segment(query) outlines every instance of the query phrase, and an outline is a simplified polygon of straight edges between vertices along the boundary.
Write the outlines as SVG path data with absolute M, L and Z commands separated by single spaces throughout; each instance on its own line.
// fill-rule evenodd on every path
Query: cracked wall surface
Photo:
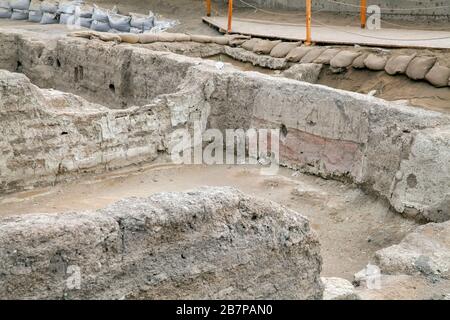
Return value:
M 250 72 L 240 72 L 230 66 L 218 70 L 213 62 L 163 52 L 158 52 L 130 46 L 68 38 L 63 38 L 47 41 L 19 33 L 13 35 L 1 32 L 0 37 L 3 41 L 5 53 L 0 61 L 0 67 L 13 71 L 18 68 L 37 85 L 75 93 L 109 108 L 127 108 L 133 106 L 158 105 L 154 118 L 147 118 L 148 122 L 161 121 L 162 132 L 166 134 L 179 127 L 186 126 L 199 119 L 209 127 L 222 129 L 249 128 L 285 128 L 281 149 L 281 161 L 283 165 L 321 176 L 354 182 L 387 199 L 398 212 L 433 221 L 443 221 L 449 218 L 450 163 L 448 129 L 450 118 L 446 115 L 391 103 L 376 98 L 317 85 Z M 135 107 L 135 113 L 143 112 L 147 107 Z M 122 156 L 123 165 L 132 162 Z M 153 159 L 153 153 L 148 152 L 148 160 Z M 131 112 L 125 109 L 120 112 Z

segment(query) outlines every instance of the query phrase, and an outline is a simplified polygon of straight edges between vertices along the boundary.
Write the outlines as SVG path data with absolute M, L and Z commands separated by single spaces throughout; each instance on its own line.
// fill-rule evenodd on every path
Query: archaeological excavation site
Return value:
M 450 300 L 450 1 L 386 0 L 233 0 L 98 0 L 94 1 L 0 0 L 0 300 Z

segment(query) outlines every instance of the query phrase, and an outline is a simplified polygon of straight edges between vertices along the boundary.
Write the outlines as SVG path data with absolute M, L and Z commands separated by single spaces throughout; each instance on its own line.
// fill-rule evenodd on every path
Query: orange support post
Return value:
M 208 17 L 211 16 L 211 0 L 206 0 L 206 13 Z
M 230 33 L 231 33 L 232 29 L 232 23 L 233 7 L 233 0 L 229 0 L 228 11 L 228 25 L 227 32 Z
M 311 0 L 306 0 L 306 36 L 305 45 L 311 45 L 311 21 L 312 7 Z
M 361 24 L 361 28 L 365 29 L 366 25 L 367 15 L 367 0 L 361 0 L 360 3 L 360 14 Z

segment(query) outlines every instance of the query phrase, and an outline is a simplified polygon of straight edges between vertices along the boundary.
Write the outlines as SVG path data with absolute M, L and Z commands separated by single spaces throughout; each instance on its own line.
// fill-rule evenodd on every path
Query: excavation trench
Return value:
M 420 109 L 364 95 L 262 73 L 242 71 L 228 64 L 218 66 L 217 62 L 139 47 L 64 37 L 45 39 L 26 33 L 0 31 L 0 68 L 9 71 L 0 71 L 0 119 L 2 155 L 0 166 L 1 215 L 7 217 L 18 214 L 94 210 L 103 208 L 125 197 L 149 195 L 164 191 L 185 191 L 196 187 L 221 185 L 234 186 L 247 193 L 273 200 L 307 216 L 313 229 L 317 230 L 322 247 L 323 275 L 340 276 L 349 279 L 371 259 L 375 251 L 396 243 L 422 221 L 447 221 L 450 216 L 450 180 L 448 144 L 450 133 L 450 117 L 443 113 Z M 170 135 L 179 128 L 191 130 L 197 122 L 203 128 L 228 129 L 270 128 L 281 129 L 280 161 L 283 167 L 274 177 L 260 176 L 258 167 L 192 166 L 163 169 L 146 168 L 148 164 L 157 161 L 164 163 L 170 152 Z M 153 217 L 147 217 L 142 226 L 129 217 L 114 213 L 114 221 L 103 221 L 118 240 L 102 254 L 109 255 L 111 247 L 123 254 L 127 233 L 122 224 L 129 226 L 132 247 L 141 241 L 133 229 L 153 235 Z M 299 269 L 306 270 L 320 269 L 314 239 L 309 237 L 298 241 L 303 246 L 314 242 L 313 249 L 298 248 L 305 262 Z M 321 294 L 316 274 L 308 274 L 301 286 L 309 288 L 302 298 L 317 298 Z M 247 219 L 239 201 L 237 207 L 244 224 L 258 230 Z M 220 208 L 225 204 L 220 190 L 212 193 Z M 269 234 L 283 235 L 286 220 L 277 221 L 282 227 Z M 287 242 L 300 228 L 290 226 Z M 274 293 L 273 287 L 261 292 L 261 298 Z M 187 220 L 195 228 L 195 215 Z M 287 244 L 277 242 L 275 251 Z M 231 199 L 243 197 L 230 192 Z M 197 269 L 189 269 L 189 274 L 195 274 Z M 236 234 L 242 236 L 236 223 Z M 208 266 L 197 266 L 203 272 Z M 132 297 L 146 297 L 133 293 Z

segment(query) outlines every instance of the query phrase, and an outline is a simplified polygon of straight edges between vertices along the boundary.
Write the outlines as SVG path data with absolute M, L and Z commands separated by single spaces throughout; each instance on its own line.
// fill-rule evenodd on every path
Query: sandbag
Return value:
M 312 51 L 312 47 L 306 46 L 304 47 L 297 47 L 291 50 L 286 57 L 286 61 L 291 62 L 299 62 L 311 49 Z
M 143 33 L 145 34 L 139 34 L 139 43 L 144 44 L 152 43 L 157 42 L 159 38 L 157 34 L 147 33 Z
M 57 12 L 60 14 L 68 14 L 73 15 L 75 12 L 76 7 L 80 5 L 80 2 L 78 1 L 63 1 L 59 3 Z
M 133 44 L 135 44 L 139 42 L 139 35 L 135 34 L 127 33 L 123 33 L 119 34 L 120 37 L 122 42 Z
M 243 43 L 241 47 L 249 51 L 253 51 L 254 47 L 261 39 L 255 38 L 251 38 Z
M 9 5 L 11 9 L 21 10 L 28 11 L 29 9 L 30 4 L 30 0 L 9 0 Z M 18 14 L 17 17 L 23 17 L 23 14 Z M 18 20 L 25 20 L 23 19 L 15 19 Z M 14 14 L 13 15 L 14 17 Z
M 118 12 L 117 7 L 115 7 L 111 10 L 109 10 L 101 8 L 94 4 L 93 7 L 92 18 L 94 21 L 107 22 L 109 23 L 108 13 L 114 14 Z
M 12 10 L 7 8 L 0 8 L 0 18 L 3 19 L 10 19 L 12 15 Z
M 377 71 L 385 70 L 384 69 L 386 65 L 388 58 L 387 56 L 373 54 L 369 54 L 367 58 L 364 61 L 365 66 L 370 70 Z
M 197 35 L 191 35 L 191 41 L 201 43 L 209 43 L 213 42 L 213 38 L 211 36 Z
M 75 6 L 75 10 L 74 14 L 78 17 L 83 18 L 87 18 L 92 19 L 93 11 L 94 7 L 87 5 L 86 5 Z
M 416 54 L 414 54 L 409 56 L 407 55 L 403 55 L 391 57 L 387 62 L 385 67 L 385 71 L 389 74 L 392 75 L 401 74 L 405 74 L 408 66 L 411 61 L 415 58 Z
M 103 41 L 110 42 L 116 42 L 120 43 L 121 42 L 121 38 L 118 34 L 100 33 L 99 32 L 98 37 L 99 39 Z
M 137 34 L 142 33 L 144 32 L 142 30 L 138 28 L 130 27 L 130 29 L 129 33 Z
M 111 28 L 109 22 L 105 22 L 101 21 L 93 20 L 91 26 L 91 30 L 97 31 L 100 32 L 108 32 Z
M 437 59 L 436 57 L 423 56 L 421 57 L 417 57 L 412 60 L 409 64 L 406 71 L 406 75 L 410 78 L 414 80 L 420 80 L 424 79 L 426 75 L 431 69 L 435 63 Z
M 58 5 L 59 5 L 58 1 L 50 0 L 46 0 L 41 3 L 41 9 L 43 12 L 52 13 L 57 13 L 58 9 Z
M 340 49 L 329 48 L 331 49 L 326 49 L 321 55 L 314 60 L 314 63 L 318 64 L 322 64 L 329 65 L 332 58 L 334 58 L 340 51 Z
M 72 14 L 61 13 L 60 16 L 59 23 L 62 24 L 67 25 L 71 25 L 75 24 L 75 16 Z
M 311 63 L 321 55 L 325 49 L 323 48 L 313 48 L 305 54 L 300 61 L 300 63 Z
M 364 63 L 365 59 L 368 57 L 369 53 L 363 53 L 363 54 L 359 56 L 356 58 L 355 59 L 352 64 L 352 67 L 356 69 L 362 69 L 366 68 L 365 64 Z
M 153 13 L 150 10 L 149 15 L 144 15 L 136 13 L 130 13 L 131 17 L 131 19 L 130 23 L 131 27 L 139 29 L 143 31 L 143 32 L 151 30 L 154 26 L 155 17 Z
M 0 0 L 0 8 L 9 9 L 11 9 L 11 7 L 9 3 L 9 0 Z
M 443 66 L 439 65 L 439 63 L 435 63 L 435 64 L 426 75 L 425 78 L 426 80 L 436 87 L 445 87 L 449 85 L 450 73 L 450 68 Z
M 330 65 L 334 68 L 346 68 L 352 65 L 353 61 L 362 53 L 353 51 L 346 50 L 342 50 L 344 51 L 339 52 L 334 58 L 330 60 Z
M 224 36 L 219 36 L 215 37 L 212 37 L 212 42 L 220 45 L 228 45 L 230 41 L 230 39 Z
M 182 33 L 175 33 L 175 41 L 178 42 L 184 42 L 191 41 L 192 39 L 191 35 L 186 34 Z
M 281 40 L 269 41 L 271 40 L 261 40 L 256 43 L 252 51 L 258 54 L 263 54 L 267 55 L 270 54 L 270 53 L 275 46 L 281 43 Z
M 131 17 L 113 13 L 108 13 L 108 17 L 110 26 L 114 29 L 123 32 L 129 32 L 131 27 L 130 25 Z
M 282 42 L 278 44 L 271 50 L 270 55 L 271 56 L 275 58 L 285 58 L 290 51 L 295 48 L 302 44 L 300 43 L 302 42 Z
M 74 24 L 78 26 L 85 27 L 83 28 L 88 28 L 90 29 L 92 23 L 92 19 L 91 18 L 87 18 L 83 17 L 74 16 L 75 18 Z
M 25 10 L 13 9 L 11 17 L 12 20 L 28 20 L 29 14 L 28 10 Z
M 43 13 L 42 18 L 40 22 L 40 24 L 57 24 L 58 22 L 57 14 L 56 13 L 44 12 Z
M 28 21 L 38 23 L 41 21 L 43 14 L 43 12 L 39 10 L 37 11 L 32 10 L 28 12 L 30 13 L 29 14 Z

